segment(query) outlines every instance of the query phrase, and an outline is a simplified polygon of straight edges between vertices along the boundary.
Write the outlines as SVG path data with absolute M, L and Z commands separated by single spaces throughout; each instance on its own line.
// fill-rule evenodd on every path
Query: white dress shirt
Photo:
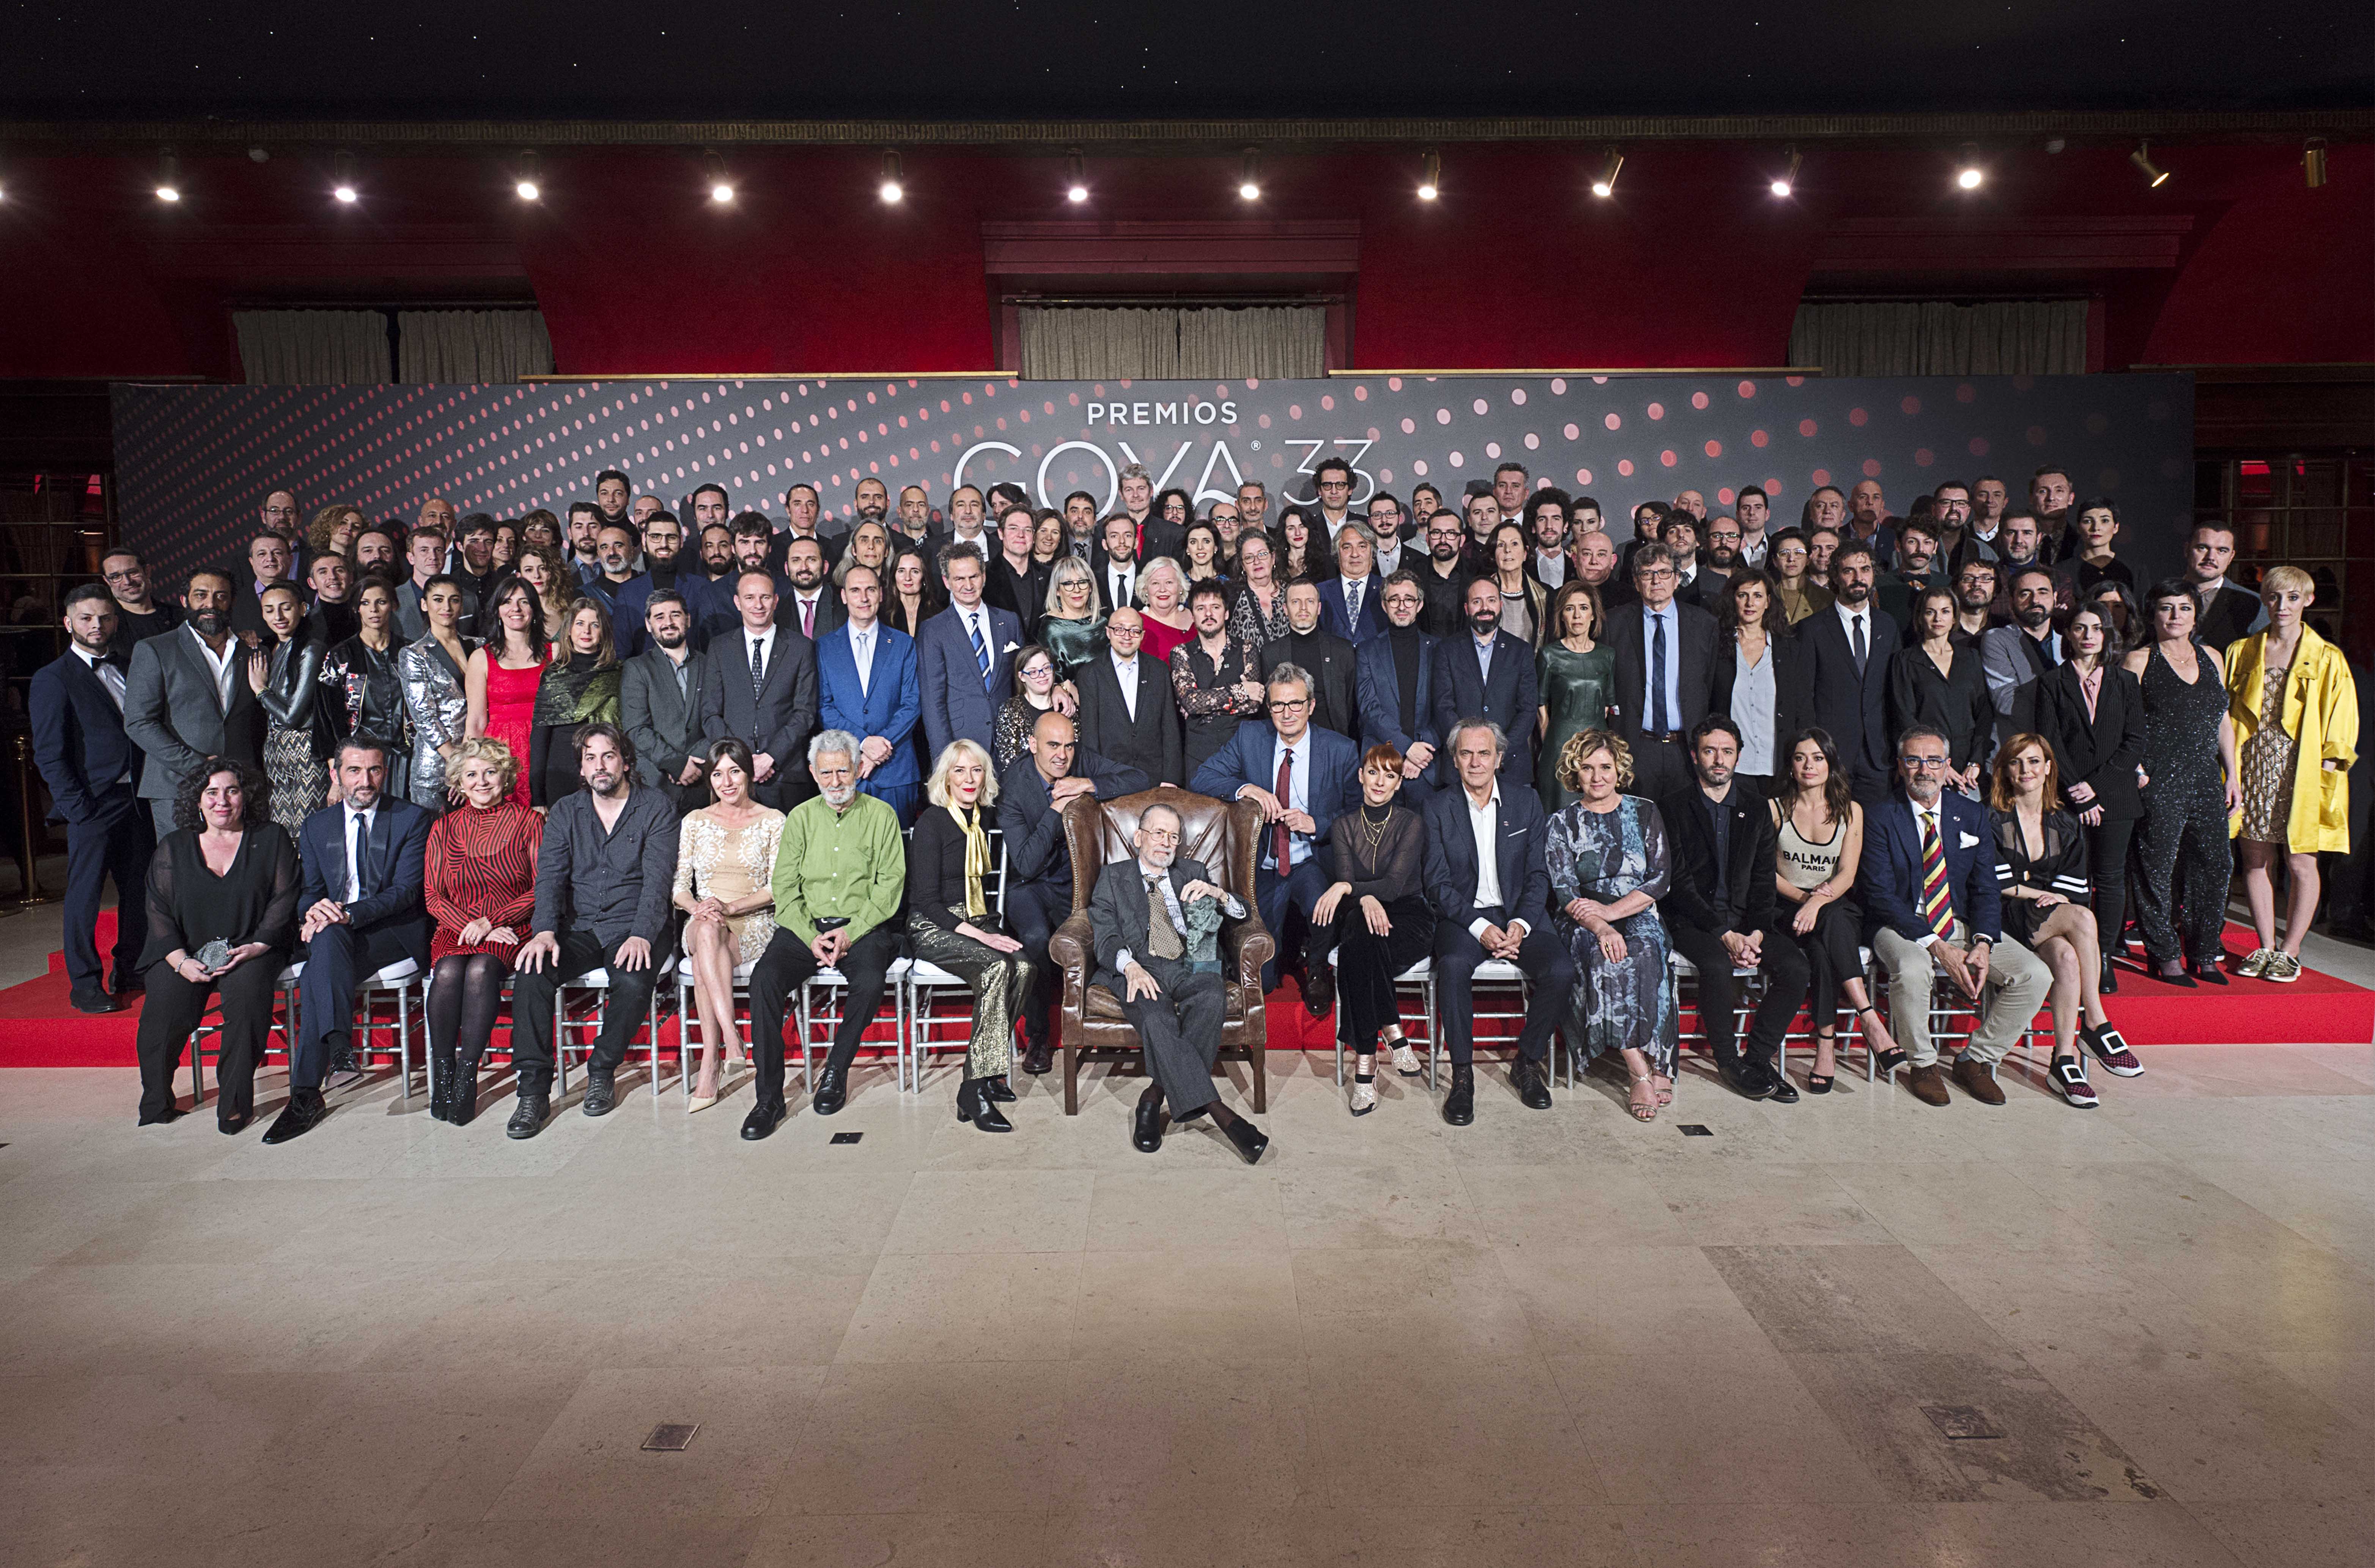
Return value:
M 1268 779 L 1262 782 L 1262 788 L 1273 784 L 1282 762 L 1293 756 L 1288 794 L 1280 803 L 1284 809 L 1309 813 L 1310 803 L 1311 732 L 1308 728 L 1292 744 L 1281 737 L 1274 746 Z M 1288 871 L 1310 859 L 1315 851 L 1313 836 L 1290 830 Z M 1263 855 L 1270 855 L 1269 835 L 1263 835 Z
M 879 624 L 872 623 L 861 628 L 855 621 L 847 623 L 851 650 L 861 689 L 861 696 L 869 695 L 871 669 Z
M 377 809 L 375 801 L 372 808 L 359 808 L 349 803 L 346 805 L 341 825 L 348 863 L 343 903 L 351 904 L 361 899 L 360 867 L 354 851 L 357 835 L 356 821 L 360 820 L 363 841 L 366 846 Z
M 744 645 L 741 675 L 747 678 L 752 660 L 751 648 L 757 647 L 762 664 L 762 677 L 772 676 L 774 666 L 774 652 L 773 646 L 775 629 L 771 625 L 762 631 L 754 632 L 746 625 L 744 629 Z
M 1134 599 L 1136 570 L 1135 564 L 1109 563 L 1107 587 L 1111 607 L 1117 607 L 1130 605 Z
M 798 617 L 803 635 L 815 638 L 815 620 L 820 609 L 822 589 L 804 593 L 796 589 L 794 593 L 795 615 Z
M 1851 607 L 1843 601 L 1835 601 L 1834 608 L 1846 633 L 1849 649 L 1852 654 L 1858 646 L 1858 621 L 1862 621 L 1863 647 L 1868 661 L 1873 643 L 1873 623 L 1876 618 L 1876 607 L 1869 595 L 1861 607 Z
M 1487 802 L 1480 808 L 1462 785 L 1463 801 L 1470 816 L 1478 858 L 1478 885 L 1473 908 L 1493 909 L 1503 908 L 1504 897 L 1499 882 L 1497 849 L 1502 796 L 1496 780 Z M 1491 923 L 1481 916 L 1470 922 L 1470 934 L 1480 938 Z M 1522 933 L 1529 928 L 1526 922 L 1512 919 L 1507 928 Z
M 1108 655 L 1131 720 L 1135 723 L 1139 665 L 1137 654 L 1126 659 L 1109 651 Z
M 1544 552 L 1537 549 L 1534 554 L 1536 575 L 1545 587 L 1554 591 L 1562 587 L 1566 582 L 1566 558 L 1563 552 Z
M 222 653 L 219 655 L 213 652 L 193 624 L 185 622 L 191 642 L 213 671 L 220 710 L 227 715 L 232 700 L 234 672 L 243 645 L 236 636 L 226 637 Z
M 120 713 L 124 705 L 126 686 L 124 674 L 108 660 L 104 654 L 95 654 L 75 643 L 74 650 L 94 672 L 110 694 Z

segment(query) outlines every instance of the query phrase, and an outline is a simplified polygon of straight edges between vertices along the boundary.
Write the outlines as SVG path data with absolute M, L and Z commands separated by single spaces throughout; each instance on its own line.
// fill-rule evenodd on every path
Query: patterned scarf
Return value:
M 965 914 L 971 919 L 979 920 L 987 914 L 984 886 L 991 869 L 991 860 L 986 831 L 980 820 L 981 813 L 977 807 L 969 812 L 951 807 L 951 814 L 965 832 Z

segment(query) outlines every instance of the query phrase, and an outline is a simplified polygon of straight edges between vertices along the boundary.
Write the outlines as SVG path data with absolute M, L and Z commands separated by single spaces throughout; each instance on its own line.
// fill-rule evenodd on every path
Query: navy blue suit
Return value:
M 1533 983 L 1517 1049 L 1525 1060 L 1546 1061 L 1550 1039 L 1576 982 L 1575 963 L 1551 925 L 1546 854 L 1547 819 L 1534 789 L 1497 779 L 1498 800 L 1491 824 L 1499 902 L 1479 906 L 1482 865 L 1469 796 L 1456 778 L 1426 801 L 1424 813 L 1428 831 L 1424 865 L 1425 890 L 1438 914 L 1435 949 L 1438 1005 L 1444 1034 L 1456 1067 L 1471 1065 L 1473 1046 L 1473 973 L 1489 957 L 1471 927 L 1480 919 L 1500 928 L 1521 920 L 1527 927 L 1517 962 Z
M 1435 717 L 1436 648 L 1440 640 L 1422 632 L 1417 633 L 1417 663 L 1413 731 L 1406 733 L 1400 724 L 1400 685 L 1390 632 L 1359 646 L 1356 656 L 1356 679 L 1361 746 L 1365 749 L 1384 743 L 1407 755 L 1414 745 L 1423 744 L 1440 751 L 1442 740 Z M 1412 809 L 1420 809 L 1431 790 L 1432 767 L 1414 778 L 1405 778 L 1401 793 Z
M 985 681 L 963 617 L 954 605 L 926 620 L 915 638 L 928 767 L 952 739 L 971 738 L 987 752 L 992 749 L 995 713 L 1013 693 L 1012 654 L 1022 640 L 1022 621 L 1013 612 L 983 603 L 978 608 L 987 617 L 990 671 Z
M 1501 725 L 1508 745 L 1499 774 L 1504 784 L 1530 789 L 1534 776 L 1533 754 L 1539 690 L 1535 652 L 1524 640 L 1496 629 L 1488 680 L 1483 672 L 1473 634 L 1464 628 L 1458 633 L 1440 640 L 1435 651 L 1436 668 L 1433 688 L 1434 719 L 1438 732 L 1447 738 L 1455 723 L 1470 718 L 1485 718 Z M 1437 788 L 1448 791 L 1458 784 L 1449 755 L 1440 755 L 1435 771 Z
M 406 958 L 424 971 L 429 965 L 431 925 L 423 899 L 426 843 L 433 817 L 419 807 L 382 795 L 365 841 L 360 899 L 347 902 L 349 847 L 346 808 L 338 804 L 308 814 L 298 839 L 302 866 L 301 915 L 325 898 L 345 905 L 348 921 L 325 926 L 312 938 L 300 982 L 301 1021 L 290 1071 L 291 1088 L 319 1089 L 329 1062 L 328 1036 L 350 1030 L 355 989 L 361 979 Z
M 1381 607 L 1385 578 L 1373 569 L 1362 591 L 1361 609 L 1357 626 L 1348 615 L 1342 576 L 1334 574 L 1317 584 L 1321 604 L 1320 629 L 1361 647 L 1384 635 L 1389 625 Z
M 847 623 L 823 633 L 816 643 L 821 727 L 845 730 L 861 740 L 877 736 L 891 743 L 892 755 L 858 784 L 861 791 L 883 800 L 898 813 L 903 827 L 912 825 L 920 801 L 918 753 L 914 737 L 921 709 L 914 641 L 904 633 L 876 621 L 869 680 L 861 687 Z
M 1865 914 L 1864 938 L 1867 944 L 1885 927 L 1909 940 L 1917 940 L 1932 932 L 1919 907 L 1923 881 L 1923 860 L 1920 831 L 1910 805 L 1900 792 L 1867 808 L 1857 890 Z M 1951 790 L 1942 792 L 1941 824 L 1950 903 L 1976 937 L 2002 939 L 2001 901 L 1988 808 Z
M 1307 730 L 1310 777 L 1305 785 L 1315 831 L 1307 839 L 1313 853 L 1299 864 L 1281 867 L 1273 860 L 1271 834 L 1264 831 L 1258 853 L 1254 893 L 1263 922 L 1278 941 L 1278 957 L 1264 969 L 1264 989 L 1275 988 L 1280 965 L 1293 968 L 1302 949 L 1301 932 L 1290 938 L 1285 919 L 1290 907 L 1301 912 L 1306 924 L 1332 879 L 1332 864 L 1327 843 L 1335 819 L 1359 808 L 1362 799 L 1357 780 L 1359 747 L 1350 738 L 1315 725 Z M 1277 733 L 1270 724 L 1251 721 L 1241 724 L 1232 738 L 1200 766 L 1191 786 L 1195 792 L 1228 802 L 1248 784 L 1274 792 L 1277 782 Z
M 72 649 L 33 674 L 28 697 L 36 764 L 53 798 L 53 818 L 67 823 L 68 864 L 64 912 L 64 950 L 72 996 L 92 998 L 105 990 L 95 935 L 103 883 L 110 875 L 115 879 L 119 912 L 113 966 L 118 984 L 135 971 L 146 938 L 145 878 L 155 838 L 136 792 L 142 754 L 125 734 L 122 711 L 93 666 Z

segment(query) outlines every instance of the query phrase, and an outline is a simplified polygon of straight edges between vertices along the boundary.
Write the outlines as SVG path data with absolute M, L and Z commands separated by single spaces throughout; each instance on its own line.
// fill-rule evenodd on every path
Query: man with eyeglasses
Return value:
M 1976 649 L 1993 622 L 1993 611 L 1999 578 L 1999 566 L 1991 560 L 1967 560 L 1957 570 L 1953 585 L 1956 598 L 1956 626 L 1950 639 L 1961 645 Z
M 1341 529 L 1362 516 L 1351 509 L 1351 498 L 1356 486 L 1349 463 L 1340 457 L 1331 456 L 1319 460 L 1314 470 L 1315 491 L 1321 518 L 1326 526 L 1331 549 Z
M 1437 511 L 1427 518 L 1423 530 L 1428 558 L 1414 570 L 1424 598 L 1420 625 L 1429 635 L 1440 638 L 1458 635 L 1465 622 L 1464 590 L 1472 575 L 1463 559 L 1464 531 L 1459 518 L 1447 511 Z
M 1179 711 L 1174 698 L 1168 667 L 1141 654 L 1145 622 L 1140 611 L 1125 606 L 1107 618 L 1105 628 L 1106 649 L 1093 655 L 1073 675 L 1079 693 L 1078 723 L 1081 743 L 1091 752 L 1158 783 L 1179 784 L 1186 779 Z M 1199 582 L 1191 595 L 1191 612 L 1200 626 L 1208 622 L 1225 624 L 1226 601 L 1217 584 Z
M 1375 540 L 1375 566 L 1381 578 L 1388 578 L 1401 568 L 1404 554 L 1403 519 L 1400 501 L 1390 493 L 1380 490 L 1372 495 L 1366 508 L 1366 522 Z
M 1289 662 L 1270 669 L 1266 679 L 1268 723 L 1248 721 L 1196 772 L 1193 791 L 1223 800 L 1250 799 L 1259 808 L 1266 824 L 1257 859 L 1254 894 L 1265 925 L 1277 937 L 1277 954 L 1263 971 L 1264 991 L 1276 989 L 1280 970 L 1302 971 L 1301 993 L 1312 1018 L 1326 1017 L 1333 1004 L 1332 976 L 1322 962 L 1302 963 L 1312 912 L 1332 881 L 1332 867 L 1318 855 L 1334 819 L 1358 807 L 1358 747 L 1344 735 L 1312 724 L 1313 677 Z M 1287 916 L 1291 908 L 1300 918 L 1291 926 Z
M 101 560 L 101 573 L 115 607 L 114 628 L 108 650 L 127 662 L 133 646 L 141 640 L 169 631 L 182 622 L 182 610 L 169 600 L 160 603 L 151 597 L 143 557 L 126 548 L 111 550 Z
M 1631 749 L 1635 773 L 1634 793 L 1650 800 L 1661 799 L 1687 786 L 1691 776 L 1686 752 L 1688 734 L 1707 715 L 1711 702 L 1715 666 L 1716 621 L 1703 607 L 1678 600 L 1679 572 L 1665 545 L 1643 544 L 1634 553 L 1632 577 L 1638 603 L 1609 615 L 1610 634 L 1613 642 L 1618 728 Z
M 2030 951 L 2003 934 L 1995 851 L 1987 808 L 1943 787 L 1949 764 L 1949 742 L 1936 730 L 1916 725 L 1898 737 L 1895 753 L 1903 791 L 1868 809 L 1858 886 L 1865 912 L 1865 940 L 1889 975 L 1891 1028 L 1912 1068 L 1908 1087 L 1925 1103 L 1941 1107 L 1951 1102 L 1929 1027 L 1932 993 L 1940 974 L 1977 1008 L 1978 1025 L 1954 1067 L 1953 1078 L 1970 1097 L 1991 1106 L 2005 1102 L 1991 1069 L 2031 1023 L 2050 983 L 2050 972 Z M 1885 1055 L 1878 1065 L 1892 1072 L 1900 1062 Z
M 1382 598 L 1389 630 L 1357 651 L 1357 694 L 1361 718 L 1359 737 L 1364 748 L 1388 745 L 1403 756 L 1401 794 L 1410 808 L 1419 809 L 1432 788 L 1427 780 L 1440 741 L 1434 716 L 1433 682 L 1436 651 L 1440 640 L 1425 633 L 1417 624 L 1424 597 L 1414 575 L 1404 571 L 1387 579 Z

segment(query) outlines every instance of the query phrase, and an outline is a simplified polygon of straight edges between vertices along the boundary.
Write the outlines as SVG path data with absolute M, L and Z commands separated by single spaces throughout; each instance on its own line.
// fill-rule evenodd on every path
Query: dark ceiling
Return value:
M 2361 0 L 2237 5 L 2236 0 L 1857 0 L 1829 5 L 1723 0 L 1610 6 L 1469 0 L 1324 5 L 1212 0 L 1170 5 L 1008 0 L 947 5 L 849 0 L 775 6 L 697 0 L 649 4 L 414 0 L 396 6 L 245 5 L 228 0 L 53 0 L 7 6 L 8 116 L 26 120 L 235 118 L 968 119 L 1783 114 L 1902 112 L 2312 109 L 2375 104 L 2375 6 Z

